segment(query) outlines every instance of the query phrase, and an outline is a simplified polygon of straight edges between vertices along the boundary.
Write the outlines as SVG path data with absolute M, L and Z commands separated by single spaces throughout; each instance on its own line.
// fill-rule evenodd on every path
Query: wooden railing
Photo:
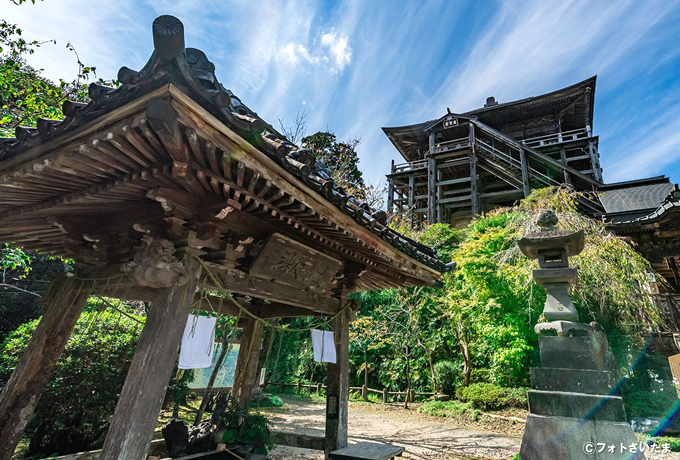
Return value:
M 586 128 L 581 129 L 572 130 L 559 133 L 555 133 L 522 140 L 520 142 L 528 146 L 536 148 L 537 147 L 542 147 L 548 145 L 574 141 L 580 139 L 588 139 L 588 134 Z
M 391 391 L 385 387 L 383 390 L 369 388 L 364 385 L 359 387 L 349 387 L 349 391 L 360 391 L 364 400 L 368 400 L 368 393 L 373 393 L 381 395 L 383 404 L 388 403 L 391 396 L 401 396 L 408 397 L 408 402 L 413 402 L 416 396 L 427 396 L 431 397 L 436 396 L 445 398 L 449 396 L 432 392 L 417 392 L 412 389 L 409 391 Z M 290 387 L 295 388 L 296 394 L 301 394 L 303 388 L 307 389 L 310 395 L 313 390 L 316 394 L 320 394 L 322 389 L 326 390 L 327 386 L 320 383 L 314 384 L 304 384 L 300 382 L 296 383 L 268 382 L 265 386 L 269 386 L 278 387 L 283 394 L 283 388 Z
M 443 142 L 435 144 L 435 153 L 438 153 L 451 150 L 455 150 L 470 147 L 469 137 L 464 137 L 466 138 L 461 138 Z
M 411 171 L 413 170 L 425 168 L 427 165 L 427 160 L 417 160 L 417 161 L 400 164 L 393 165 L 392 173 L 399 173 Z

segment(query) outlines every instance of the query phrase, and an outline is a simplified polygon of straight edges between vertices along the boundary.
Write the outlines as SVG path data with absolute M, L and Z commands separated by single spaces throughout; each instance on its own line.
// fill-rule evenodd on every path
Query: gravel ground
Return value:
M 364 441 L 372 441 L 389 443 L 405 447 L 404 459 L 439 459 L 460 460 L 511 459 L 519 450 L 521 442 L 521 426 L 504 426 L 495 420 L 489 420 L 488 428 L 497 432 L 479 430 L 479 423 L 472 429 L 459 421 L 454 421 L 422 415 L 413 410 L 405 410 L 401 407 L 350 402 L 349 415 L 349 444 Z M 284 407 L 267 409 L 274 424 L 273 430 L 316 436 L 323 436 L 325 419 L 325 405 L 293 398 L 283 397 Z M 305 459 L 324 460 L 323 452 L 317 451 L 278 446 L 269 454 L 273 460 L 295 459 Z M 647 454 L 647 460 L 680 460 L 680 453 Z

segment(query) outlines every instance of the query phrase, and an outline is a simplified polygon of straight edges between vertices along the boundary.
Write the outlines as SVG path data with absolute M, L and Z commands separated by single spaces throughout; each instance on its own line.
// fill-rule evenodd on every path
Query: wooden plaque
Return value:
M 342 262 L 304 245 L 278 233 L 274 233 L 270 237 L 249 271 L 251 275 L 272 279 L 280 283 L 305 290 L 317 291 L 330 290 L 334 279 L 342 268 Z

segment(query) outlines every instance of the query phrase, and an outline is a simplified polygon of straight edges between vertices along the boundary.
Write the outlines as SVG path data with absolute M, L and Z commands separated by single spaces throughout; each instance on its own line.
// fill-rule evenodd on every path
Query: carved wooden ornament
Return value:
M 151 237 L 147 235 L 142 238 L 142 244 L 134 256 L 132 261 L 122 266 L 121 270 L 133 281 L 140 286 L 155 288 L 164 288 L 183 285 L 189 282 L 190 277 L 184 265 L 173 256 L 175 249 L 173 243 L 165 239 Z

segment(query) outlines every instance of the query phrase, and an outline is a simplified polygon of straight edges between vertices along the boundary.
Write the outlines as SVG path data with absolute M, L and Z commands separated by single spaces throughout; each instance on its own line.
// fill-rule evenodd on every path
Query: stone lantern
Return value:
M 534 281 L 545 288 L 547 295 L 543 315 L 548 322 L 537 324 L 534 329 L 539 337 L 541 368 L 531 368 L 531 388 L 528 392 L 529 413 L 519 456 L 520 460 L 566 459 L 620 459 L 643 458 L 631 427 L 627 422 L 623 400 L 616 392 L 616 380 L 613 357 L 605 333 L 596 322 L 588 324 L 578 322 L 578 314 L 569 295 L 570 286 L 578 282 L 577 269 L 569 267 L 568 257 L 578 255 L 584 248 L 584 231 L 556 230 L 558 219 L 552 211 L 544 210 L 538 213 L 536 222 L 541 230 L 526 235 L 518 240 L 518 245 L 523 254 L 532 259 L 538 259 L 540 268 L 533 271 Z M 597 452 L 604 445 L 604 450 Z

